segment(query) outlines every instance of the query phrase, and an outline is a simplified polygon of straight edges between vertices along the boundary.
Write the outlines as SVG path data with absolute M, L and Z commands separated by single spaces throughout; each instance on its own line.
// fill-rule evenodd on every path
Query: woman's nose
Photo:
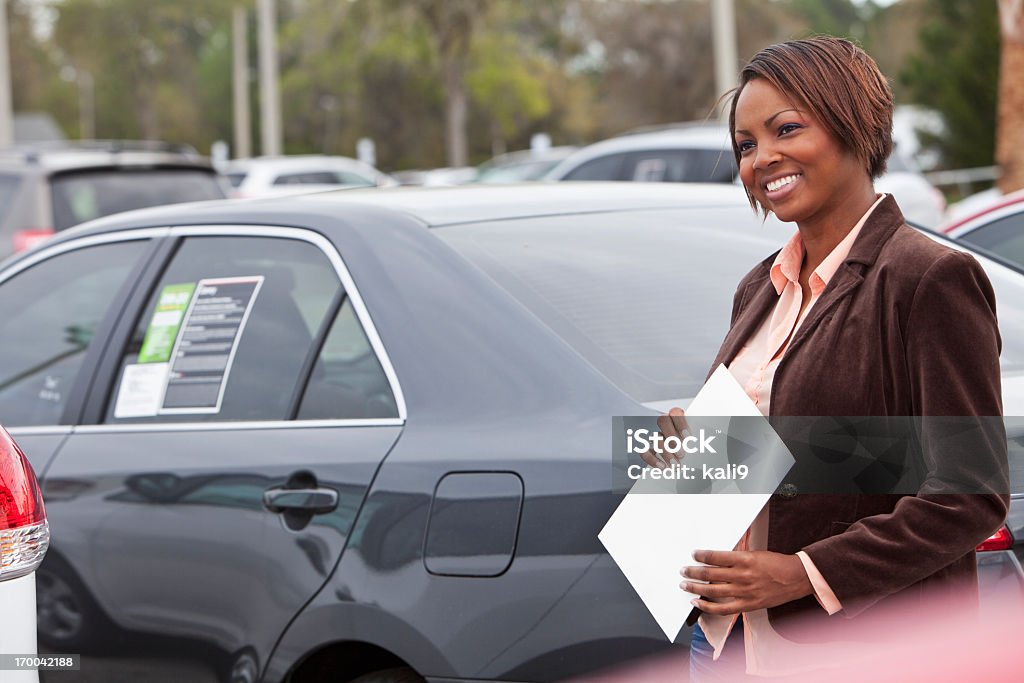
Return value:
M 781 155 L 774 145 L 768 144 L 760 144 L 756 147 L 753 168 L 760 170 L 767 168 L 781 159 Z

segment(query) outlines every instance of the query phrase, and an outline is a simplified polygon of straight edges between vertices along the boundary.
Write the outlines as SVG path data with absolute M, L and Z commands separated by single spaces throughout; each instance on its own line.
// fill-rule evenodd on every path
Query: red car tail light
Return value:
M 977 546 L 976 551 L 981 552 L 1011 550 L 1014 543 L 1014 539 L 1008 528 L 1005 525 L 1001 527 L 987 539 Z
M 28 460 L 10 435 L 0 426 L 0 581 L 19 577 L 33 572 L 42 560 L 48 547 L 49 531 L 39 486 Z
M 41 228 L 37 229 L 27 229 L 21 230 L 13 235 L 13 244 L 15 252 L 21 252 L 30 249 L 36 245 L 54 235 L 55 231 L 50 228 Z

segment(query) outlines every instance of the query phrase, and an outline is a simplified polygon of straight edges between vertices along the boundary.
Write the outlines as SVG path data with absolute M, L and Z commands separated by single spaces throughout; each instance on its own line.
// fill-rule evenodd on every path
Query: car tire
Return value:
M 413 670 L 407 667 L 401 667 L 368 673 L 354 679 L 349 683 L 425 683 L 425 679 L 420 676 Z
M 100 608 L 70 565 L 59 556 L 51 552 L 36 572 L 37 600 L 37 632 L 39 641 L 56 652 L 94 652 L 102 649 L 102 645 L 109 642 L 115 631 L 113 624 Z

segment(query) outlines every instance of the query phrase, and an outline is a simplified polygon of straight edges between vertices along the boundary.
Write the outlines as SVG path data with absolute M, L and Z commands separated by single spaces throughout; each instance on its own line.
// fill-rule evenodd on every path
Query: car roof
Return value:
M 210 163 L 190 146 L 151 140 L 81 140 L 18 144 L 0 148 L 0 168 L 7 170 L 40 169 L 46 172 L 90 168 L 111 168 L 141 166 L 185 167 L 212 170 Z
M 691 149 L 695 148 L 712 150 L 731 149 L 728 128 L 722 125 L 676 127 L 649 132 L 641 132 L 624 135 L 597 142 L 582 149 L 577 154 L 581 155 L 587 152 L 599 152 L 603 154 L 621 151 L 676 148 Z
M 171 153 L 153 152 L 121 152 L 115 153 L 91 150 L 89 151 L 70 151 L 48 152 L 35 157 L 26 158 L 0 155 L 0 169 L 8 171 L 29 168 L 39 169 L 45 172 L 59 172 L 79 169 L 175 167 L 188 168 L 212 172 L 212 166 L 198 158 L 190 158 Z
M 286 170 L 300 168 L 312 168 L 365 166 L 362 162 L 349 157 L 339 156 L 313 155 L 282 155 L 230 160 L 223 165 L 226 172 L 239 171 L 249 171 L 260 168 L 271 168 L 277 170 Z
M 381 217 L 404 216 L 428 227 L 545 216 L 667 208 L 732 207 L 742 208 L 747 200 L 741 187 L 727 184 L 578 182 L 574 183 L 526 183 L 515 185 L 473 185 L 442 187 L 402 187 L 335 190 L 283 197 L 246 200 L 219 200 L 179 204 L 129 211 L 102 218 L 63 231 L 47 243 L 98 233 L 149 226 L 217 224 L 293 225 L 304 217 L 339 217 L 339 207 L 345 206 L 361 214 L 371 213 Z
M 725 184 L 656 184 L 596 182 L 592 183 L 526 183 L 494 186 L 474 185 L 439 187 L 407 187 L 331 192 L 299 196 L 301 201 L 374 206 L 403 212 L 432 227 L 463 223 L 518 219 L 550 215 L 577 214 L 659 208 L 708 206 L 734 206 L 747 200 L 741 188 Z

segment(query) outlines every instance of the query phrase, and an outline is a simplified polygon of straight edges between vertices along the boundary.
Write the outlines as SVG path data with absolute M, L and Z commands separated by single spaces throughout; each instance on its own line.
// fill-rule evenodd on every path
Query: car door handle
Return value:
M 290 511 L 301 511 L 316 514 L 324 514 L 332 511 L 337 508 L 339 496 L 335 489 L 317 488 L 292 489 L 286 488 L 274 488 L 266 490 L 263 495 L 263 505 L 272 512 L 279 513 Z

